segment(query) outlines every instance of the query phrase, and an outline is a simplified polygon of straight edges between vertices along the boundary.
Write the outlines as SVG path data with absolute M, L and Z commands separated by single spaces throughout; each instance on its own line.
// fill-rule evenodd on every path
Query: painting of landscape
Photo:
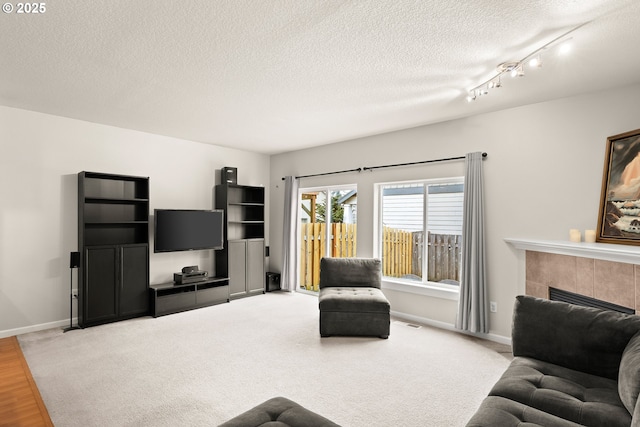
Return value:
M 598 221 L 598 233 L 597 240 L 602 242 L 640 245 L 640 129 L 608 138 L 599 216 Z

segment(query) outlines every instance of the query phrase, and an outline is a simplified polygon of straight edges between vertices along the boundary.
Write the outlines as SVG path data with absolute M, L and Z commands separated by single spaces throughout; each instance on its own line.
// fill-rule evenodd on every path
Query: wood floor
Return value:
M 0 427 L 9 426 L 13 427 L 34 426 L 53 426 L 48 413 L 23 355 L 16 337 L 0 339 Z

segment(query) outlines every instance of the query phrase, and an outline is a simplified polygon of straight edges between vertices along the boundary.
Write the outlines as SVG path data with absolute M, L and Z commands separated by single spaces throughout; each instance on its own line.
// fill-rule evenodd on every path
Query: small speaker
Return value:
M 70 252 L 70 268 L 78 268 L 80 263 L 80 253 L 78 252 Z
M 280 290 L 280 280 L 281 276 L 280 273 L 271 272 L 267 272 L 266 275 L 266 279 L 265 290 L 268 292 Z
M 221 182 L 224 184 L 237 184 L 237 168 L 233 167 L 223 167 L 221 170 Z

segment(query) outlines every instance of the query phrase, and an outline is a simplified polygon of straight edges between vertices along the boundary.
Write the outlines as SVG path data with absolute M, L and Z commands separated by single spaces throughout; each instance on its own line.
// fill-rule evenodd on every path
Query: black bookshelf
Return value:
M 216 267 L 217 275 L 229 278 L 229 285 L 230 299 L 238 298 L 260 294 L 265 292 L 265 200 L 265 187 L 258 187 L 233 184 L 222 184 L 215 187 L 216 208 L 224 210 L 225 214 L 225 236 L 224 249 L 215 251 Z
M 84 171 L 78 174 L 78 247 L 80 254 L 78 297 L 78 324 L 83 327 L 106 323 L 149 314 L 148 286 L 149 282 L 149 177 L 142 177 L 90 172 Z

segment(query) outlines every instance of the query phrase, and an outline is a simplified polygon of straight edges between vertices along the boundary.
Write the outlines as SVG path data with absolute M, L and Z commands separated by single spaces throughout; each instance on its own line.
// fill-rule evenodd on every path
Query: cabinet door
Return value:
M 257 240 L 247 240 L 247 262 L 246 266 L 247 282 L 247 291 L 250 293 L 263 293 L 265 285 L 264 252 L 264 240 L 261 239 Z
M 83 288 L 83 298 L 84 300 L 82 325 L 105 322 L 117 318 L 117 285 L 118 279 L 117 268 L 118 248 L 114 246 L 112 247 L 90 247 L 85 250 L 85 274 Z
M 246 293 L 246 243 L 244 240 L 228 241 L 228 248 L 229 258 L 228 260 L 229 270 L 230 297 L 236 296 L 243 295 Z
M 148 245 L 134 245 L 121 247 L 120 256 L 120 306 L 119 315 L 124 317 L 141 314 L 146 314 L 149 312 L 148 269 Z

